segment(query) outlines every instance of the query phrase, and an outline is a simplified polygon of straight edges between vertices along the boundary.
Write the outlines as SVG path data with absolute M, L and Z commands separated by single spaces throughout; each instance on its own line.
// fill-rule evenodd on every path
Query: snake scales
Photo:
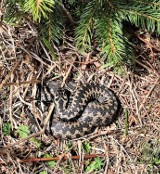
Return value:
M 72 97 L 68 98 L 63 89 L 59 89 L 54 93 L 55 111 L 50 125 L 51 125 L 50 129 L 54 137 L 64 139 L 72 139 L 77 138 L 83 136 L 88 133 L 89 133 L 96 127 L 109 125 L 112 121 L 114 116 L 116 113 L 118 107 L 118 103 L 115 96 L 111 90 L 103 85 L 101 85 L 97 83 L 87 83 L 87 84 L 80 86 L 76 91 Z

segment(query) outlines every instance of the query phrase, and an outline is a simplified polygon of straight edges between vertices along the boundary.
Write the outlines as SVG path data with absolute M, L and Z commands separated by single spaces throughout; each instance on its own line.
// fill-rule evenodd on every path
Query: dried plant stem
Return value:
M 19 65 L 21 62 L 21 60 L 20 60 L 16 62 L 14 66 L 5 78 L 0 85 L 0 92 L 1 90 L 6 82 L 7 82 L 15 70 Z

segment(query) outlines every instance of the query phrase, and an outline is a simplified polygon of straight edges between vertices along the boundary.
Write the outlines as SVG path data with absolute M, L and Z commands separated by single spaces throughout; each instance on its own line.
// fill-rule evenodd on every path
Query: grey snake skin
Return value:
M 106 126 L 110 124 L 112 122 L 113 118 L 115 115 L 118 108 L 118 103 L 116 98 L 114 94 L 110 89 L 103 85 L 101 85 L 97 83 L 88 83 L 83 85 L 82 85 L 78 88 L 74 94 L 72 94 L 68 99 L 68 97 L 63 89 L 59 89 L 55 92 L 54 93 L 55 111 L 51 120 L 51 127 L 50 127 L 52 135 L 57 138 L 64 139 L 72 139 L 81 137 L 87 134 L 92 132 L 94 128 L 102 126 Z

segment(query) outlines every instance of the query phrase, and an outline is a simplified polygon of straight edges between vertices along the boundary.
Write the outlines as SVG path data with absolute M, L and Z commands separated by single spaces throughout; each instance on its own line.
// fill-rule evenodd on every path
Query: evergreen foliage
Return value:
M 123 26 L 123 22 L 126 21 L 134 25 L 143 29 L 147 29 L 148 31 L 153 32 L 160 33 L 160 0 L 67 0 L 69 1 L 57 0 L 7 0 L 6 3 L 7 7 L 7 11 L 5 19 L 11 22 L 18 20 L 23 16 L 30 15 L 35 22 L 40 25 L 41 37 L 46 39 L 50 42 L 54 42 L 58 43 L 62 36 L 64 27 L 71 26 L 69 27 L 74 28 L 76 45 L 80 50 L 92 50 L 93 46 L 92 41 L 96 41 L 101 51 L 101 55 L 106 59 L 107 65 L 114 65 L 118 67 L 129 61 L 133 58 L 131 53 L 132 51 L 131 47 L 131 43 L 129 43 L 128 39 L 124 34 Z

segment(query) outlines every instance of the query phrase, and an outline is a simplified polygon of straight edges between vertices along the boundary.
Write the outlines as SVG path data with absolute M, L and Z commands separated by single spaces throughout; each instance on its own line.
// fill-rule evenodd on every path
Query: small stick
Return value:
M 62 81 L 61 87 L 63 87 L 66 81 L 66 80 L 68 77 L 73 67 L 74 61 L 75 63 L 76 57 L 71 65 L 70 63 L 70 66 L 64 78 L 63 79 L 63 83 Z
M 33 137 L 39 136 L 40 135 L 44 133 L 44 130 L 42 129 L 43 130 L 37 133 L 32 134 L 29 136 L 18 141 L 7 146 L 5 146 L 1 148 L 0 149 L 0 153 L 6 152 L 7 150 L 8 149 L 16 145 L 22 144 L 21 143 L 26 141 L 32 138 Z
M 129 118 L 128 109 L 126 107 L 125 112 L 125 132 L 124 133 L 126 137 L 128 135 L 129 123 Z
M 157 84 L 160 79 L 160 77 L 158 78 L 157 78 L 156 82 L 154 84 L 151 88 L 147 95 L 142 102 L 139 108 L 139 112 L 141 110 L 144 104 L 147 100 L 150 95 Z
M 20 163 L 36 162 L 40 162 L 44 161 L 42 162 L 49 161 L 54 161 L 52 160 L 56 161 L 59 161 L 63 159 L 65 160 L 70 159 L 75 160 L 79 160 L 80 158 L 80 156 L 73 156 L 69 157 L 66 155 L 62 155 L 54 157 L 40 158 L 28 158 L 23 160 L 19 160 Z M 103 154 L 91 154 L 89 155 L 84 155 L 84 158 L 85 160 L 94 158 L 99 157 L 104 157 L 107 155 Z M 0 160 L 0 164 L 6 164 L 5 162 L 1 161 Z
M 11 128 L 13 129 L 13 116 L 12 109 L 13 95 L 13 86 L 10 86 L 10 90 L 9 101 L 9 116 L 11 124 Z M 11 82 L 13 79 L 13 74 L 11 74 Z
M 16 86 L 27 84 L 41 83 L 41 80 L 29 80 L 31 81 L 27 81 L 17 82 L 19 83 L 15 82 L 11 82 L 3 84 L 4 87 L 11 86 L 15 85 Z
M 43 134 L 46 128 L 48 120 L 49 120 L 52 112 L 54 108 L 54 103 L 53 103 L 50 108 L 49 112 L 44 122 L 44 126 L 42 130 L 36 133 L 34 133 L 25 138 L 22 139 L 18 141 L 7 146 L 5 146 L 1 148 L 0 149 L 0 153 L 6 152 L 6 150 L 16 145 L 20 145 L 19 144 L 28 140 L 32 138 L 33 137 L 35 137 Z
M 137 60 L 134 61 L 137 63 L 146 69 L 147 69 L 148 72 L 151 72 L 157 75 L 158 77 L 159 75 L 157 71 L 152 69 L 149 67 L 148 67 L 144 64 Z M 144 57 L 142 55 L 138 57 Z
M 59 158 L 54 169 L 53 173 L 57 173 L 58 169 L 58 167 L 61 162 L 65 156 L 64 154 L 60 155 L 58 158 Z
M 21 61 L 20 59 L 19 61 L 17 61 L 13 68 L 11 70 L 5 78 L 0 85 L 0 90 L 3 88 L 4 84 L 8 81 L 11 76 L 12 73 L 13 75 L 14 70 L 18 67 Z

